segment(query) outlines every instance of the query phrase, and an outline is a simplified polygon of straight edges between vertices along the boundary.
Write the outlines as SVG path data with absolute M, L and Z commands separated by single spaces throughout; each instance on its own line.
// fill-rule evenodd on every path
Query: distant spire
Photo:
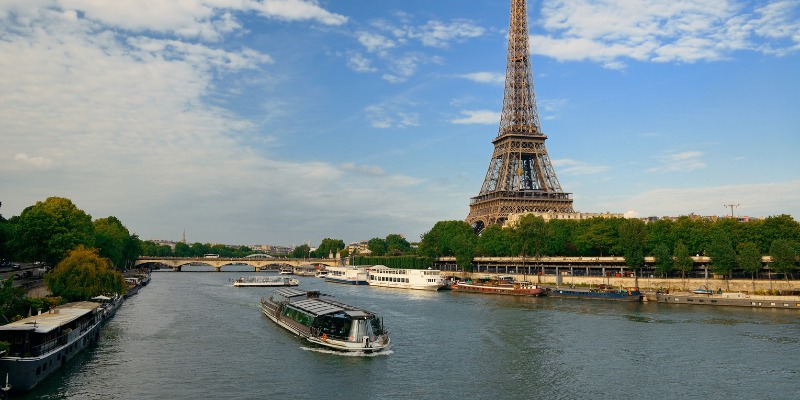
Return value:
M 182 243 L 186 244 L 186 237 L 185 230 L 184 228 L 182 235 Z

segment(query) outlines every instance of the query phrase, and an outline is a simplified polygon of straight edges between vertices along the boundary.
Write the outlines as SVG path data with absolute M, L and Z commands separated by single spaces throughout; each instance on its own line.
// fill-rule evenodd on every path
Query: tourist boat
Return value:
M 548 288 L 546 295 L 550 297 L 575 298 L 618 301 L 641 302 L 644 296 L 637 288 L 615 289 L 609 287 L 605 287 L 586 289 L 570 287 L 566 288 L 555 287 L 557 288 Z
M 297 286 L 299 283 L 298 279 L 285 277 L 263 276 L 242 276 L 233 281 L 233 286 L 238 287 L 268 287 L 291 286 Z
M 447 282 L 442 278 L 439 270 L 427 269 L 411 269 L 391 268 L 381 265 L 376 265 L 368 268 L 368 284 L 372 286 L 411 289 L 428 290 L 436 291 L 448 288 Z
M 306 291 L 293 288 L 282 288 L 274 291 L 270 297 L 261 299 L 262 312 L 275 323 L 314 344 L 341 351 L 369 353 L 385 350 L 390 344 L 390 339 L 381 319 L 371 312 L 335 301 L 317 291 Z
M 16 321 L 0 327 L 0 341 L 7 342 L 10 346 L 7 353 L 0 357 L 0 376 L 7 375 L 11 391 L 28 391 L 65 364 L 82 350 L 99 339 L 99 331 L 102 323 L 110 318 L 121 303 L 121 299 L 108 298 L 109 302 L 101 303 L 90 301 L 70 303 L 52 308 L 48 312 Z
M 452 290 L 459 292 L 466 292 L 492 294 L 527 296 L 543 296 L 546 290 L 527 281 L 520 282 L 516 281 L 511 282 L 503 279 L 483 278 L 474 283 L 473 280 L 459 281 L 452 285 Z
M 294 268 L 294 274 L 300 276 L 315 276 L 317 273 L 317 268 L 313 265 L 308 264 L 310 265 L 302 265 Z
M 325 268 L 328 273 L 324 278 L 326 282 L 361 285 L 368 285 L 368 273 L 367 269 L 363 267 L 347 266 L 330 266 Z
M 279 269 L 279 274 L 288 275 L 290 275 L 294 273 L 294 271 L 292 267 L 283 267 Z
M 316 273 L 315 277 L 320 278 L 324 278 L 328 275 L 328 271 L 326 270 L 321 269 Z
M 763 295 L 752 295 L 741 293 L 701 294 L 697 294 L 692 291 L 692 293 L 679 293 L 657 292 L 656 296 L 658 303 L 699 305 L 724 306 L 733 306 L 759 308 L 771 308 L 800 309 L 800 296 L 792 295 L 783 296 Z

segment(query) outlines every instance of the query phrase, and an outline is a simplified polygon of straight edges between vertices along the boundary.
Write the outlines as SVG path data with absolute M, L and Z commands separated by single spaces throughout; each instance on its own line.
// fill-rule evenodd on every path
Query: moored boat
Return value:
M 370 353 L 385 350 L 390 344 L 389 335 L 383 324 L 383 320 L 371 312 L 335 301 L 322 295 L 319 291 L 306 291 L 293 288 L 282 288 L 274 291 L 270 297 L 261 299 L 262 312 L 275 323 L 314 344 L 341 351 Z
M 543 296 L 545 292 L 544 288 L 538 286 L 526 281 L 520 282 L 511 282 L 499 279 L 482 279 L 476 282 L 469 280 L 456 282 L 452 286 L 452 290 L 459 292 L 466 292 L 492 294 L 527 296 Z
M 367 268 L 351 266 L 330 266 L 325 268 L 328 273 L 324 278 L 326 282 L 361 285 L 365 285 L 368 284 L 368 273 Z
M 294 269 L 290 266 L 286 266 L 288 267 L 284 267 L 280 268 L 279 273 L 280 274 L 286 275 L 290 275 L 294 273 Z
M 6 375 L 12 391 L 26 391 L 32 389 L 43 380 L 64 365 L 82 350 L 99 339 L 99 331 L 102 323 L 110 318 L 121 303 L 121 299 L 109 298 L 110 302 L 104 304 L 88 301 L 70 303 L 53 308 L 46 313 L 22 319 L 0 327 L 0 340 L 10 344 L 8 352 L 0 358 L 0 375 Z
M 238 287 L 268 287 L 291 286 L 297 286 L 299 283 L 298 279 L 284 277 L 262 276 L 243 276 L 233 281 L 233 286 Z
M 547 296 L 554 297 L 588 299 L 617 301 L 642 302 L 644 295 L 636 288 L 617 289 L 609 288 L 593 288 L 589 289 L 575 288 L 564 288 L 556 287 L 547 289 Z
M 381 265 L 376 265 L 368 268 L 368 282 L 369 286 L 387 287 L 408 289 L 429 290 L 435 291 L 447 288 L 447 283 L 442 277 L 439 270 L 427 269 L 411 269 L 391 268 Z
M 750 307 L 755 308 L 780 308 L 800 310 L 800 296 L 791 295 L 783 296 L 761 295 L 752 295 L 741 293 L 702 294 L 693 293 L 670 293 L 656 292 L 656 299 L 660 303 L 697 305 Z

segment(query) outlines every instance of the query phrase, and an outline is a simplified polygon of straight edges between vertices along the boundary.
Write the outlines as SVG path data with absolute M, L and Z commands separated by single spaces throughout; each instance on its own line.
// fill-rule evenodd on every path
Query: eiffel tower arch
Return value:
M 485 178 L 479 194 L 470 200 L 470 211 L 466 220 L 478 233 L 490 225 L 502 225 L 510 214 L 530 212 L 550 212 L 573 213 L 571 193 L 563 192 L 545 146 L 546 135 L 542 131 L 537 110 L 530 57 L 526 0 L 511 0 L 511 6 L 504 99 L 498 136 L 492 141 L 494 149 Z

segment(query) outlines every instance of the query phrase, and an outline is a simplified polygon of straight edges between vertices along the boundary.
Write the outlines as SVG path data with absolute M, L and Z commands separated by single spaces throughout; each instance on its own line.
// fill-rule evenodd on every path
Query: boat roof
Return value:
M 370 312 L 348 305 L 327 299 L 314 298 L 291 303 L 293 307 L 309 313 L 315 316 L 330 315 L 330 314 L 343 313 L 353 318 L 366 318 L 372 316 Z
M 70 303 L 53 308 L 49 312 L 34 316 L 29 317 L 1 326 L 0 330 L 5 331 L 32 331 L 36 333 L 46 333 L 52 331 L 89 313 L 96 309 L 99 305 L 98 303 L 86 301 Z
M 282 288 L 274 291 L 273 293 L 284 297 L 289 298 L 300 296 L 306 296 L 310 292 L 305 290 L 294 288 Z

